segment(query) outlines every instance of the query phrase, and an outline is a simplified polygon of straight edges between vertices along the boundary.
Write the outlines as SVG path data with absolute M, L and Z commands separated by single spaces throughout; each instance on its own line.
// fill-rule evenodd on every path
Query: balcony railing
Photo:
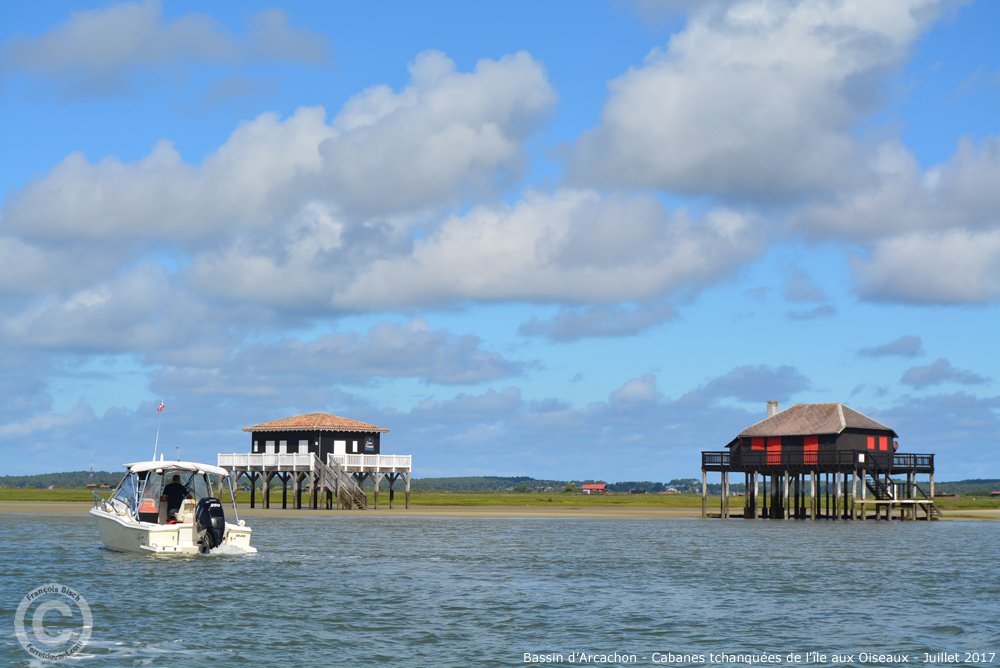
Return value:
M 313 461 L 315 456 L 313 453 L 234 453 L 234 454 L 218 454 L 218 466 L 233 471 L 254 471 L 265 470 L 288 471 L 310 471 L 314 469 Z
M 809 469 L 866 470 L 872 459 L 881 468 L 896 472 L 906 471 L 921 472 L 934 472 L 934 454 L 895 454 L 866 451 L 830 451 L 806 452 L 802 449 L 784 449 L 779 452 L 772 452 L 735 449 L 735 451 L 702 451 L 702 468 L 759 469 L 805 468 Z
M 349 471 L 411 471 L 412 455 L 374 455 L 352 454 L 331 454 L 327 457 L 338 464 L 343 468 Z

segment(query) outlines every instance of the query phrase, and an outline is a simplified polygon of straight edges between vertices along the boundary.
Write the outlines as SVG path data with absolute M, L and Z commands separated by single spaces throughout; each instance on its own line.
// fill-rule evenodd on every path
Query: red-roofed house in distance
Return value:
M 588 494 L 606 494 L 608 491 L 605 484 L 583 484 L 581 488 L 583 493 Z
M 219 454 L 218 465 L 244 475 L 251 480 L 251 508 L 255 502 L 255 483 L 259 477 L 263 482 L 263 507 L 270 507 L 270 481 L 277 476 L 282 482 L 282 507 L 287 507 L 287 485 L 290 479 L 294 486 L 295 509 L 301 507 L 302 481 L 309 479 L 311 494 L 311 507 L 318 508 L 318 490 L 324 490 L 326 508 L 368 508 L 368 500 L 363 484 L 370 479 L 375 485 L 374 501 L 377 509 L 380 484 L 384 478 L 389 481 L 390 509 L 394 499 L 394 483 L 401 478 L 406 482 L 406 507 L 409 508 L 410 476 L 412 458 L 408 455 L 382 455 L 380 437 L 390 429 L 326 413 L 309 413 L 253 425 L 242 430 L 251 433 L 251 454 Z

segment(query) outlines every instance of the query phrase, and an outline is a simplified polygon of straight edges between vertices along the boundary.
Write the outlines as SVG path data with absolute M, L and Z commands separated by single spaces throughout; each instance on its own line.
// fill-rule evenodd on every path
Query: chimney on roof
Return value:
M 775 400 L 767 401 L 767 417 L 769 418 L 775 416 L 779 411 L 779 402 Z

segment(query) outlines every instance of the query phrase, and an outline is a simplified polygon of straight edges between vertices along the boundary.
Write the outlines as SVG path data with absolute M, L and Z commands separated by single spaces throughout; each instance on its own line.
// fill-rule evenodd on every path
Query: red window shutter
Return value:
M 767 461 L 768 465 L 781 465 L 781 437 L 769 437 L 767 440 Z
M 888 447 L 887 446 L 887 437 L 880 437 L 879 440 L 879 450 L 882 451 L 887 451 Z
M 867 449 L 870 450 L 874 450 L 875 448 L 875 439 L 873 436 L 869 436 L 868 438 L 867 436 Z
M 752 438 L 752 450 L 758 450 L 762 451 L 765 450 L 765 439 L 760 437 Z
M 818 436 L 806 436 L 804 439 L 804 465 L 816 465 L 818 458 Z

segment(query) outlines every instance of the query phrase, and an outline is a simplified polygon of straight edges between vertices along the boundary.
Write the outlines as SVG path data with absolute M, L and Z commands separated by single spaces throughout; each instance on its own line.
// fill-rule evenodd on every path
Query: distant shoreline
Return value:
M 397 503 L 391 511 L 384 503 L 378 510 L 352 511 L 271 508 L 271 509 L 241 507 L 238 514 L 243 518 L 268 517 L 294 518 L 313 517 L 346 518 L 366 515 L 383 517 L 518 518 L 640 519 L 687 518 L 701 518 L 701 508 L 669 507 L 636 507 L 565 506 L 555 507 L 533 506 L 414 506 L 407 510 Z M 39 501 L 0 501 L 0 515 L 38 514 L 45 515 L 86 515 L 93 504 L 89 502 Z M 983 509 L 964 508 L 943 510 L 944 517 L 951 519 L 971 519 L 1000 520 L 1000 509 L 992 508 Z

